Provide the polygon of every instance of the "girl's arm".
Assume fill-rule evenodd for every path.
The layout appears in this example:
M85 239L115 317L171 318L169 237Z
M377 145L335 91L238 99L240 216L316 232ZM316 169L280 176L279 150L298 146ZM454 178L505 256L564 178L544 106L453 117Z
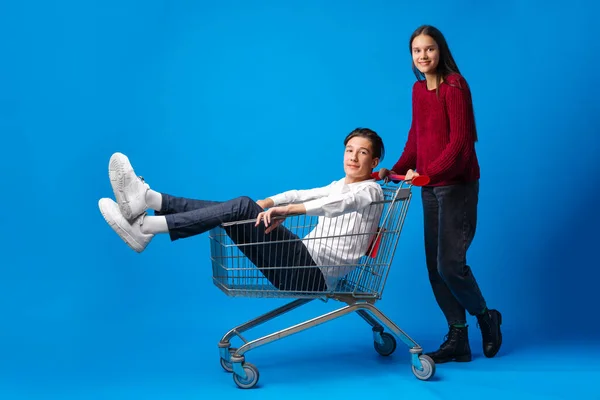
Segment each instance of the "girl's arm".
M424 171L419 171L420 174L424 174L429 176L432 182L444 180L455 175L465 168L465 156L470 147L474 145L472 106L469 91L464 82L459 81L454 85L449 85L446 94L446 104L449 123L449 142L438 158L429 164Z
M405 175L409 169L416 169L417 156L416 143L416 136L414 126L414 119L411 127L406 144L405 145L402 155L392 168L391 173L396 174Z
M415 116L415 99L416 83L413 87L412 98L412 118L411 127L409 131L408 138L401 156L392 168L392 173L396 174L405 175L409 169L416 169L417 155L416 129L415 124L416 119Z

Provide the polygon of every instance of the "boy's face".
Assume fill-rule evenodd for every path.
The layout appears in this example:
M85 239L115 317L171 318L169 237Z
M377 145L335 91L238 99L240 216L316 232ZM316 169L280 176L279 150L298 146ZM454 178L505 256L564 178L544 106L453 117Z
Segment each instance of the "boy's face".
M378 164L379 160L378 158L374 158L372 144L370 140L365 138L356 136L350 139L347 143L344 155L344 170L346 174L346 182L349 183L356 182L371 178L370 176L373 170Z

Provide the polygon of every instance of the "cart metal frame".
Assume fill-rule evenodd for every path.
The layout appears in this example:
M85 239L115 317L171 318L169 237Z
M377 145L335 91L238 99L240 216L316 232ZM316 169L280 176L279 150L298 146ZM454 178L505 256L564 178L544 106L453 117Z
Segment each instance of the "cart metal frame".
M211 230L209 234L213 272L213 283L228 296L239 297L292 298L290 302L231 329L222 337L218 344L221 366L227 371L233 373L233 378L238 387L245 389L254 387L260 378L257 366L246 362L246 353L257 348L352 313L358 314L372 329L375 350L382 356L389 356L396 350L396 336L410 349L412 373L420 380L429 380L435 373L436 367L434 361L423 353L421 346L374 305L382 296L412 195L411 184L403 181L395 183L386 181L381 184L385 200L371 204L382 209L378 232L372 235L369 250L352 271L339 280L338 285L332 290L318 292L276 289L239 249L245 245L234 244L224 230L228 225L252 223L256 221L241 221L225 224ZM346 303L343 307L259 338L248 340L241 334L317 299L326 302L330 300ZM301 238L316 225L316 218L303 215L287 216L283 224ZM231 340L237 337L244 343L238 348L231 346ZM246 245L259 245L262 243L249 243Z

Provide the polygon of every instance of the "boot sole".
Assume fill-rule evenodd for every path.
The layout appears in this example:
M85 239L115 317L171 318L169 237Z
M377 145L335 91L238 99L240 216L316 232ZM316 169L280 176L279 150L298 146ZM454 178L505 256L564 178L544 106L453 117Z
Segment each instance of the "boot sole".
M471 362L472 360L472 355L465 355L463 356L455 357L451 358L439 359L432 358L436 364L441 364L451 362Z

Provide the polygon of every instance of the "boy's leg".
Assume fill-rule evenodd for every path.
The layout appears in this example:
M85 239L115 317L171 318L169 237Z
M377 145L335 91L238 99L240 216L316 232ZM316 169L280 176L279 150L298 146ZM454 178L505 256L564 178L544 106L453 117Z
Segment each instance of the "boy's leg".
M105 198L99 201L99 208L106 221L125 242L135 251L140 252L144 250L155 234L162 233L169 233L171 240L175 240L201 234L225 222L230 222L242 219L255 218L259 214L251 207L252 203L261 210L258 205L247 198L240 198L221 203L212 204L199 209L163 216L147 216L145 211L131 222L126 219L117 203L111 199Z
M154 215L166 215L191 211L223 203L219 201L213 201L199 200L172 196L164 193L160 193L149 190L147 196L148 197L156 196L156 195L160 196L160 200L156 202L159 207L152 207L155 211Z
M168 215L164 216L166 220L171 240L176 240L200 234L210 230L224 223L246 220L255 219L262 210L258 204L248 197L239 197L228 201L219 202L200 208ZM174 198L167 195L167 201L174 199L182 202L188 199Z
M109 162L109 175L114 194L122 214L130 223L149 208L155 210L155 215L165 215L189 211L202 208L219 203L220 202L189 199L172 196L160 193L150 189L149 185L136 175L134 170L127 156L117 152L112 155Z
M200 234L228 222L236 222L249 220L253 222L233 224L225 227L227 233L238 247L269 280L277 289L300 291L324 291L327 286L320 270L299 238L283 226L279 226L267 235L263 223L256 227L254 221L262 209L258 204L248 197L240 197L226 202L209 205L203 208L164 216L147 216L143 213L131 223L125 219L116 203L110 199L101 199L99 203L100 209L107 222L131 248L138 252L142 252L156 233L168 232L172 241Z
M277 289L286 290L323 291L326 287L324 279L320 270L316 265L305 246L297 236L281 225L267 234L264 225L255 226L255 221L259 213L264 210L250 197L243 196L232 200L211 205L183 213L172 214L165 216L170 237L175 240L203 233L224 223L236 222L236 224L225 226L225 231L239 249L267 278ZM239 223L247 220L251 222Z
M317 267L308 250L300 238L282 225L279 226L269 233L265 233L265 228L262 223L257 227L252 223L241 223L224 227L229 237L238 245L238 249L251 261L276 288L288 291L321 292L327 289L326 283L321 270Z
M121 153L114 153L109 162L109 175L117 203L113 202L109 199L101 199L99 205L105 219L129 246L138 252L142 252L155 234L168 232L173 241L202 233L224 223L256 218L262 209L257 203L247 197L243 197L226 202L196 200L172 196L154 191L135 173L127 157ZM300 288L306 290L324 290L324 280L320 271L316 266L304 244L294 235L285 228L280 226L269 234L264 234L264 226L252 227L240 236L239 227L234 234L230 229L236 243L242 244L254 243L252 246L241 246L241 250L245 250L253 263L277 281L280 288ZM289 237L280 244L259 245L255 243L269 242L275 237ZM155 210L155 217L147 217L145 212L149 208ZM288 269L283 278L274 276L281 275L284 267L299 267ZM119 213L116 209L114 204L118 204Z

